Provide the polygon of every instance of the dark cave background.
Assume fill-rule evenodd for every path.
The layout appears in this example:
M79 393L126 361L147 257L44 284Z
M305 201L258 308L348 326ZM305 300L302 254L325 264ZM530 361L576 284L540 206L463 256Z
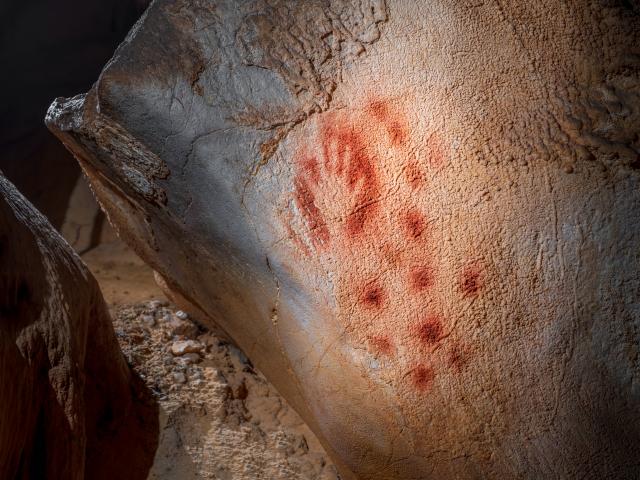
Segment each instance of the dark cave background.
M0 171L59 229L62 225L71 194L80 175L78 164L59 141L45 128L44 119L48 107L54 98L71 96L86 92L97 79L102 68L147 6L149 0L0 0Z

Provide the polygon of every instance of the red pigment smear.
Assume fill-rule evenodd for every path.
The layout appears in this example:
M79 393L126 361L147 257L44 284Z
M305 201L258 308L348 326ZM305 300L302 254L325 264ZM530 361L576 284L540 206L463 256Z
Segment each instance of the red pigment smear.
M383 289L379 284L377 280L373 280L366 285L364 289L360 298L360 302L366 307L369 308L378 309L382 307L386 299L386 295Z
M389 356L393 354L394 350L394 346L392 342L388 337L384 336L372 336L368 339L371 347L376 353L383 354Z
M405 171L408 182L412 189L416 190L423 186L425 182L425 178L423 173L417 163L415 161L410 163L407 167Z
M464 297L473 297L477 296L483 287L483 281L482 274L479 267L475 265L473 265L466 268L462 273L459 280L459 287Z
M344 124L337 125L327 125L323 131L323 149L327 170L345 178L348 191L355 195L354 204L346 219L346 228L348 236L352 238L360 234L376 215L379 209L377 202L379 197L380 187L374 159L368 153L365 147L365 142L361 134L354 129L352 125Z
M320 180L320 175L317 158L312 156L303 158L301 162L302 168L306 175L305 176L311 181L312 185L317 186Z
M392 115L388 103L380 100L377 100L370 103L367 110L369 111L374 118L383 124L388 134L393 145L401 145L405 143L408 136L406 126L404 121L401 121L398 115Z
M435 377L435 373L431 367L424 365L419 365L413 369L410 373L411 382L418 390L422 391L426 391L430 389L433 383Z
M398 122L394 121L387 125L387 131L390 137L391 137L391 141L393 145L401 145L405 143L407 135L404 127Z
M415 293L421 292L430 288L434 283L434 277L432 268L424 266L420 266L418 267L414 267L410 272L410 284L411 290Z
M413 328L415 334L420 341L422 343L426 345L432 345L438 342L442 338L443 330L442 323L438 317L434 316L430 316L422 322L417 325Z
M294 180L295 196L295 200L303 215L307 221L310 233L311 240L314 246L318 246L329 241L329 231L322 215L315 203L315 197L307 181L300 176Z
M415 239L419 238L422 234L426 227L426 221L424 215L416 209L411 209L403 215L402 220L403 226L407 234L410 238Z

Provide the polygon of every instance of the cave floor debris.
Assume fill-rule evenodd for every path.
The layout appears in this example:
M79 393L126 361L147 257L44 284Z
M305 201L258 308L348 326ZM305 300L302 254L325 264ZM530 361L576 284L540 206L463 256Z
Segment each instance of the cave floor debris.
M315 437L297 414L236 347L224 342L189 318L188 313L177 310L168 302L154 282L152 272L123 244L117 240L99 246L83 257L98 279L110 307L118 340L129 363L152 390L160 405L160 440L149 480L249 480L262 479L335 480L339 478L333 465Z

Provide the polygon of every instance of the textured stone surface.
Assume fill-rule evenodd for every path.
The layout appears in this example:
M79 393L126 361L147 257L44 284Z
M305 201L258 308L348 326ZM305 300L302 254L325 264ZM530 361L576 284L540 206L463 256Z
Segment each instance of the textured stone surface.
M640 36L638 8L631 2L437 2L345 0L301 2L278 0L253 2L156 1L124 42L89 94L53 103L48 124L77 156L112 223L190 310L220 325L308 422L345 478L390 479L437 478L635 478L640 472L640 399L638 291L639 204L638 163Z
M182 320L193 327L186 337L203 346L199 354L191 353L176 357L171 352L172 341L176 336L170 323L179 315L163 302L153 301L143 304L129 305L117 308L113 315L117 337L127 358L159 399L161 425L158 448L148 480L195 480L208 479L257 480L339 480L336 471L315 437L302 420L238 349L191 322L189 318ZM189 356L198 357L197 362L185 361ZM148 317L156 320L151 326Z
M158 434L157 408L143 383L131 373L119 349L105 304L96 282L77 256L41 214L34 209L5 178L0 177L0 386L0 477L8 479L62 478L67 479L101 479L112 478L145 479L152 462Z

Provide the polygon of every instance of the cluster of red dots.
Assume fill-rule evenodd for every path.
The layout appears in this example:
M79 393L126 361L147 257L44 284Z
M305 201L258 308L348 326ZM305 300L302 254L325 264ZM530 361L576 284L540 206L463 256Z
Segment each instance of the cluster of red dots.
M326 250L336 241L355 242L372 240L368 234L371 227L382 221L380 201L382 182L378 168L380 161L372 149L368 148L367 129L348 120L338 121L334 118L321 126L319 133L319 155L301 155L296 162L298 171L294 179L294 200L305 221L307 238L317 251ZM404 375L418 391L428 391L437 375L433 365L425 360L426 352L446 337L446 323L440 315L429 313L407 326L407 338L421 346ZM387 102L374 99L364 109L366 121L380 125L387 136L387 141L393 148L401 150L408 147L409 129L402 115ZM316 201L316 195L323 190L322 181L333 182L340 181L350 202L344 217L340 239L332 239L326 219ZM406 154L405 178L410 190L420 190L428 181L423 169L423 165L440 167L444 162L444 151L435 134L430 137L424 150L428 158L420 164L413 156ZM365 279L360 287L355 288L355 303L360 306L364 315L376 315L388 307L390 294L379 278ZM428 233L428 219L417 207L407 207L400 215L399 226L408 242L413 242L417 249L426 248L414 243L427 241ZM426 262L406 266L406 287L412 295L423 296L436 286L436 275L432 264ZM456 287L463 298L472 298L479 295L483 287L483 271L476 262L459 273ZM366 344L373 354L391 358L396 354L398 340L377 330L366 336ZM460 372L466 361L465 349L454 343L449 348L446 364L456 372ZM305 254L313 254L307 249Z

